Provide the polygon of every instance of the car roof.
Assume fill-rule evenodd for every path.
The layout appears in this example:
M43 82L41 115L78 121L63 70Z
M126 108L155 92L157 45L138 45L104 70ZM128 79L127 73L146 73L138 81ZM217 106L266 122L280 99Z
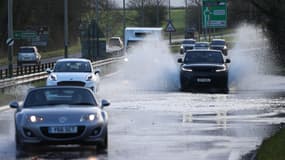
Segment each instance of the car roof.
M185 39L182 41L197 41L194 39Z
M212 39L212 41L226 41L223 39Z
M89 59L81 58L64 58L62 59L57 60L57 62L65 62L76 61L89 62L91 61Z
M208 44L210 42L203 41L199 41L201 42L196 42L196 44Z
M36 46L22 46L19 48L36 48Z

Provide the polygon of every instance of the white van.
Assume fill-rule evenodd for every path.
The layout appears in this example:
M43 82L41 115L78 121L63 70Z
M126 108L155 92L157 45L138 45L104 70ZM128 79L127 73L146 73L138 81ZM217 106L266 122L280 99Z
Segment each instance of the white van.
M146 36L151 35L153 36L151 37L157 37L155 38L160 39L162 35L163 29L164 28L156 27L129 27L125 28L124 46L124 50L126 54L127 49L138 42L143 40Z

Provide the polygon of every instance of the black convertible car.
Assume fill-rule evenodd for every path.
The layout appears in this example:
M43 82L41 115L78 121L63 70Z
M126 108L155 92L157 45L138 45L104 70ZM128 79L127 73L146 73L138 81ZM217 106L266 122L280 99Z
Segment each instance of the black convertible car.
M229 59L224 59L222 52L217 50L192 50L187 52L184 58L185 59L179 58L177 63L182 63L180 70L180 76L181 88L184 92L186 90L193 91L200 91L204 90L209 91L217 91L226 93L229 91L228 86L228 68L227 63L231 63Z

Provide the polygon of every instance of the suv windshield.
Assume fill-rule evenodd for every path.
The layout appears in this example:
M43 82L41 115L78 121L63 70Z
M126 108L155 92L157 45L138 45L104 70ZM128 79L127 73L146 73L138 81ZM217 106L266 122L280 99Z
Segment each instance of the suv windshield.
M202 64L212 63L223 64L224 62L222 54L220 52L212 51L190 51L189 53L188 51L184 59L184 63L187 64L193 64L204 63Z
M91 68L90 63L86 62L74 61L68 61L66 62L57 62L54 69L54 72L91 72Z

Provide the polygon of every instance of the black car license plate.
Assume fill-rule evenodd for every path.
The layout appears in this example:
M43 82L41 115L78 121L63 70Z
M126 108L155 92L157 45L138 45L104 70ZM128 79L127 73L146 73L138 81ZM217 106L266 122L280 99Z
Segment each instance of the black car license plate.
M210 83L211 81L211 79L209 78L197 78L197 82L202 83Z
M52 126L54 127L49 127L48 129L48 133L53 134L60 134L73 133L77 133L77 129L78 130L76 126Z

